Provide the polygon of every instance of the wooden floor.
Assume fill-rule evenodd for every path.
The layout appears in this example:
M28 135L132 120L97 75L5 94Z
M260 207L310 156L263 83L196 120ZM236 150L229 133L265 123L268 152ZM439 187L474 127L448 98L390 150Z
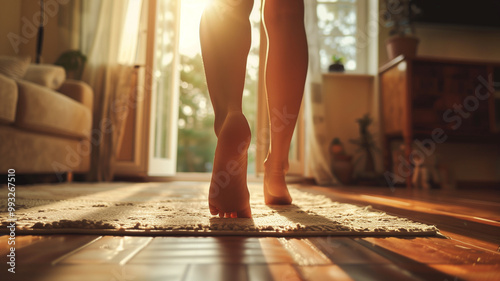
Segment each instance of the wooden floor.
M329 188L303 186L299 188L315 193L326 195L337 201L371 206L389 213L407 217L417 221L436 225L448 239L440 237L422 238L327 237L299 238L213 237L124 237L76 235L16 236L16 274L7 273L8 236L0 236L0 248L1 280L49 281L120 281L181 280L186 281L225 280L231 281L246 280L274 280L281 281L304 280L437 280L441 281L470 280L500 280L500 192L491 190L449 191L409 191L405 189L396 189L394 193L388 188L363 188L359 187Z

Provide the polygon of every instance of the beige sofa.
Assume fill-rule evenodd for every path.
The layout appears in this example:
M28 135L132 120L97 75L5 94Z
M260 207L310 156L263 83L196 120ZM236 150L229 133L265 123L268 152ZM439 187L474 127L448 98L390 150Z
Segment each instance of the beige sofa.
M15 169L17 174L23 174L56 173L59 177L66 172L84 173L89 171L91 140L93 93L91 88L81 81L65 80L65 74L60 73L61 69L54 66L37 66L32 64L27 67L26 73L21 77L0 71L0 169L1 173L7 173L8 169ZM21 76L22 72L16 75Z

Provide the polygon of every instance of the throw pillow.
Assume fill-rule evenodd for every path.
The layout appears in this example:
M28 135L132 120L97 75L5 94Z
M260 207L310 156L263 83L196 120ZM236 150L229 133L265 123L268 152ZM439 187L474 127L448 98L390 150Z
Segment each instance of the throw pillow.
M18 79L22 78L25 74L30 64L31 60L30 56L24 57L2 56L0 56L0 73L6 76L14 79Z
M64 82L66 78L66 73L64 67L48 64L30 64L27 71L25 75L22 79L55 90L59 89Z

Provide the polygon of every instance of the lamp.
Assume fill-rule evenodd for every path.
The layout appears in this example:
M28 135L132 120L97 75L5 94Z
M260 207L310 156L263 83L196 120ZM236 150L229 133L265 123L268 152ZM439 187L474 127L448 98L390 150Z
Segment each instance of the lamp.
M36 63L39 64L40 64L42 49L44 33L44 25L43 27L44 21L44 1L42 0L40 0L40 7L41 11L40 16L40 23L37 37L36 54Z

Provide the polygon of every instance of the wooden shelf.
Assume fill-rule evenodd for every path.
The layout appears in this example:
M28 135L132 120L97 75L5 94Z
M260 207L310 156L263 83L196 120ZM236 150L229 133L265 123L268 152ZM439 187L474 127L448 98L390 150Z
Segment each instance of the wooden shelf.
M374 79L374 75L364 74L344 72L345 73L333 72L329 72L327 73L323 73L323 77L326 78L353 78L370 79Z

